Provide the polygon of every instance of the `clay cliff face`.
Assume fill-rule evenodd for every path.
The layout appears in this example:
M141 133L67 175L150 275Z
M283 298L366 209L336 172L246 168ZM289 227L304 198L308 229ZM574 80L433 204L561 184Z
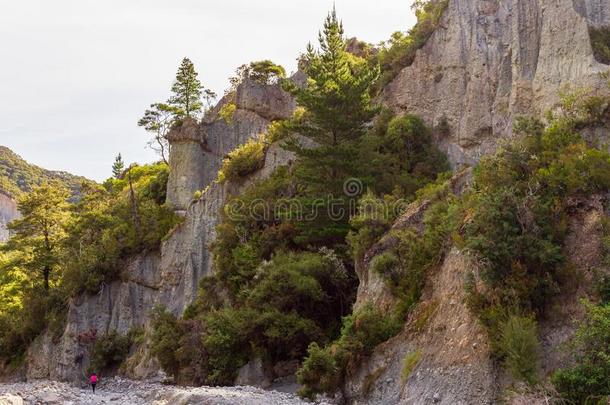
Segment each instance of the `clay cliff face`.
M449 136L439 140L454 166L472 165L483 155L492 152L503 140L512 136L513 119L522 114L542 115L556 104L558 91L566 86L579 87L606 88L606 84L598 74L607 71L609 67L595 61L589 37L588 27L610 24L610 3L606 0L451 0L439 27L426 44L418 53L412 66L405 68L384 91L384 102L396 110L419 114L431 125L437 125L445 118L451 129Z

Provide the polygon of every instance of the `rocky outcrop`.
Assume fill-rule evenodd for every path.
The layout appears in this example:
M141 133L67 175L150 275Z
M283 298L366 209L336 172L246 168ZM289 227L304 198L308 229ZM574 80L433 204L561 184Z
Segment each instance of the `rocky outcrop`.
M20 216L15 200L11 196L0 191L0 243L5 242L9 239L9 231L7 225L12 221L16 219Z
M262 84L247 79L237 87L235 93L225 96L204 120L201 124L196 125L192 120L168 133L168 138L172 146L170 157L170 174L167 199L168 204L178 210L186 210L192 202L194 193L202 190L216 179L224 157L240 145L266 131L271 121L290 117L296 106L294 99L277 84ZM236 108L230 120L222 119L219 115L220 108L229 103L234 103Z
M42 379L47 378L78 383L84 381L86 369L89 363L89 352L96 338L114 330L124 335L134 328L144 327L149 318L150 311L159 300L160 278L158 253L150 253L137 256L128 264L122 274L122 280L103 285L99 293L95 295L84 294L77 297L69 303L65 329L56 337L50 330L38 337L27 351L27 379Z
M610 23L610 2L606 0L480 0L449 0L449 4L438 29L418 53L412 65L404 69L384 91L383 99L387 105L398 111L407 111L421 115L430 125L437 125L446 119L451 129L450 134L439 140L454 166L471 165L482 156L495 150L502 140L512 137L512 125L514 118L522 114L541 115L554 106L558 100L558 91L567 86L606 89L607 85L598 73L608 71L608 66L595 62L589 37L589 25L605 25Z
M496 381L497 371L491 358L486 333L465 305L464 278L467 272L476 268L466 254L454 248L446 257L444 262L432 277L421 301L411 315L402 333L377 348L372 356L366 360L350 375L344 388L344 393L350 402L356 404L420 404L429 403L452 404L492 404L497 394ZM404 366L408 361L412 367Z
M172 208L176 210L185 210L192 201L195 192L202 189L209 183L207 178L202 174L206 172L207 160L205 154L205 148L198 123L191 119L187 119L178 127L170 131L167 138L171 145L171 151L169 159L169 164L171 168L169 173L166 203Z
M479 265L470 254L453 247L438 267L431 270L421 300L410 314L402 333L377 347L372 355L349 373L343 391L349 403L358 404L414 404L429 403L452 404L494 404L512 380L493 360L487 333L466 305L466 278L468 274L479 275ZM541 374L546 377L558 368L570 364L569 351L565 351L565 345L574 334L578 321L583 319L585 314L581 299L595 297L595 283L600 271L609 271L602 266L602 224L604 216L604 197L596 195L589 198L570 201L570 220L565 242L565 252L573 272L573 281L563 289L560 296L555 297L546 315L539 323L539 333L541 344L540 364ZM358 273L360 281L356 307L371 303L382 310L387 310L395 303L395 299L383 279L368 267L373 257L393 247L396 241L389 234L369 250ZM430 202L424 201L412 204L394 225L394 229L410 228L420 232L424 229L423 219ZM470 175L466 171L464 177L456 176L452 182L454 194L463 188Z
M183 212L184 221L169 234L161 245L160 252L152 252L134 257L123 269L121 279L103 287L96 295L82 294L70 302L65 328L56 337L49 331L39 337L29 349L27 359L27 378L82 382L89 362L89 353L95 338L114 330L124 335L134 328L147 327L152 309L158 305L179 316L196 299L200 279L212 274L212 258L209 247L216 237L216 226L220 220L223 206L230 196L239 194L256 180L267 177L279 166L292 164L293 155L274 144L267 149L264 167L238 184L214 182L223 156L252 137L265 132L273 117L285 117L294 109L294 103L278 85L265 86L246 82L242 85L240 107L236 110L231 125L219 118L205 121L201 125L189 119L169 134L168 138L172 145L170 160L171 169L168 184L168 204ZM128 359L125 372L132 378L147 378L158 373L158 366L144 345ZM194 199L195 191L205 189L200 198Z

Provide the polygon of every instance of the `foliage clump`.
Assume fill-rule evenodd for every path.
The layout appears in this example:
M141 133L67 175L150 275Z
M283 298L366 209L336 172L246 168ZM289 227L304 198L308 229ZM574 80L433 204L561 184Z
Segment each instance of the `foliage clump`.
M115 329L107 334L97 338L93 346L91 353L91 359L90 368L92 372L111 371L119 367L127 357L132 344L131 337L120 335Z
M155 319L152 349L159 358L164 369L173 374L180 380L189 378L183 374L185 370L196 370L201 379L196 382L208 384L231 384L236 376L237 370L253 356L263 354L266 361L297 360L304 356L310 341L324 341L324 336L339 326L336 321L342 313L341 301L344 289L349 281L347 275L331 251L316 253L278 253L272 260L255 268L256 275L236 292L233 307L217 306L201 311L202 307L213 305L214 300L209 293L211 286L204 287L196 304L200 308L193 310L185 319L179 320L166 313L158 314ZM196 359L198 363L193 365L194 356L180 356L185 351L192 351L191 341L200 342L202 355ZM204 329L192 324L205 325Z
M224 104L219 111L219 117L224 120L226 124L231 125L232 125L233 121L233 117L235 112L237 109L236 103L230 102L225 104Z
M269 60L253 61L249 64L240 66L237 70L235 76L230 79L232 90L235 90L239 84L240 84L245 80L251 80L262 85L269 85L278 83L286 77L286 72L283 67Z
M401 379L403 383L406 383L411 376L412 373L418 364L421 358L421 352L419 351L408 352L403 361L403 366L401 374Z
M558 370L552 377L552 381L564 398L574 403L604 403L610 396L610 344L610 304L596 305L584 302L587 313L586 318L577 331L572 343L572 352L575 362L573 366Z
M610 66L610 27L595 27L591 26L589 29L589 34L594 56L597 62L605 64Z
M340 338L322 349L317 343L312 343L308 350L308 354L297 374L297 378L302 387L299 392L301 396L312 399L316 394L324 392L333 393L338 389L347 371L356 367L362 359L370 355L375 347L398 333L403 326L404 320L399 314L383 314L371 305L366 305L343 319Z
M233 182L238 181L255 172L263 167L267 147L267 143L264 136L260 135L257 139L250 139L245 143L241 145L229 153L227 157L223 160L221 168L219 172L218 179L221 183L227 181Z
M500 325L500 349L504 356L505 367L510 371L514 378L532 384L536 383L538 375L537 362L540 351L536 321L531 317L521 317L512 315Z

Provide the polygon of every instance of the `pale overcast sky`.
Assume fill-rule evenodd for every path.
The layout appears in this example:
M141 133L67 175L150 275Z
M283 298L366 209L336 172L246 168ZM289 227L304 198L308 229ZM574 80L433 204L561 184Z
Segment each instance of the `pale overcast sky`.
M205 86L221 95L236 67L253 60L270 59L285 66L289 72L295 69L295 59L309 41L315 41L324 18L333 4L333 0L164 0L0 0L0 145L8 146L28 161L49 169L64 170L98 180L108 177L114 156L121 151L126 161L145 163L156 159L153 153L145 148L147 134L135 124L149 103L165 100L180 60L185 56L191 58ZM412 0L336 0L336 7L347 34L374 43L387 39L393 31L409 29L415 21L410 8Z

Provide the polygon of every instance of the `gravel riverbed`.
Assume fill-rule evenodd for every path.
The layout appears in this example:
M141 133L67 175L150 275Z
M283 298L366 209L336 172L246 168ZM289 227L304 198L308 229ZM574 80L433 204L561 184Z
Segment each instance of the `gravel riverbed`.
M42 404L49 405L75 405L79 404L96 405L103 404L132 405L148 404L155 405L193 405L197 404L230 405L236 404L265 405L312 404L302 400L295 395L276 391L269 391L249 386L229 387L182 387L137 381L132 381L116 377L99 383L94 395L90 388L80 388L65 383L45 380L22 383L0 384L0 405ZM326 402L317 402L321 405L330 405Z

